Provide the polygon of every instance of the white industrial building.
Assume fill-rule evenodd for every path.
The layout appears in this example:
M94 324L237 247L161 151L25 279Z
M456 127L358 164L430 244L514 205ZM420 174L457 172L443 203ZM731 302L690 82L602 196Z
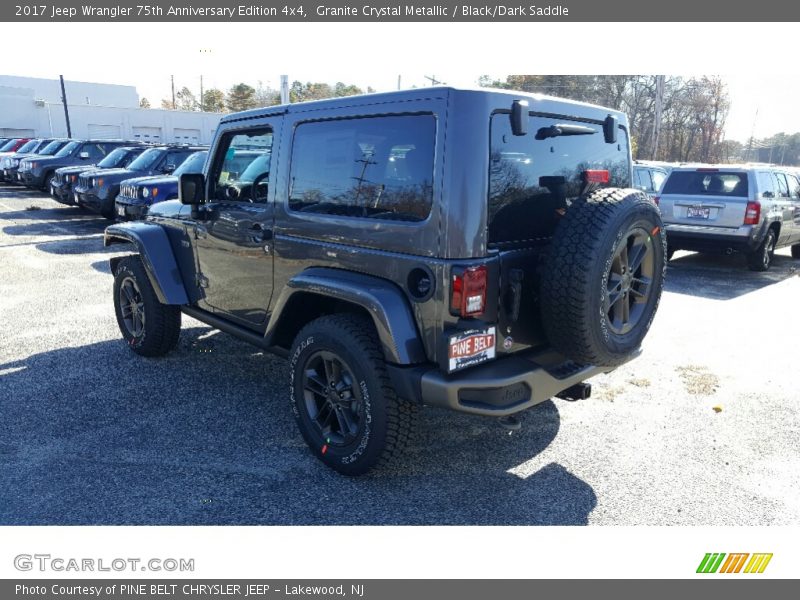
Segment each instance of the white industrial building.
M210 144L222 114L214 113L139 108L139 97L134 86L78 82L65 80L72 138L91 138L137 140L152 142L182 142L196 144ZM0 137L67 137L67 128L59 80L0 75Z

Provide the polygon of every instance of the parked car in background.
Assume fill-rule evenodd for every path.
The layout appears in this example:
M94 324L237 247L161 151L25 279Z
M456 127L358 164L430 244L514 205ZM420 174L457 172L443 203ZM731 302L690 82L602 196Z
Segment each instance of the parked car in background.
M96 165L84 165L58 168L56 172L50 187L50 193L53 198L62 203L72 205L76 204L74 198L73 187L81 173L95 168L100 169L125 168L149 146L143 144L132 143L136 145L118 147L113 150Z
M122 181L120 185L120 191L116 198L115 209L118 221L131 220L143 218L152 204L168 200L175 200L178 196L178 183L180 175L184 173L202 173L204 164L208 151L204 150L196 152L188 157L171 175L167 175L133 178Z
M208 148L204 147L172 144L150 147L142 153L125 168L101 170L92 170L81 173L75 186L73 198L80 206L97 213L109 219L115 219L115 203L122 181L136 177L172 174L191 154Z
M633 166L633 187L643 191L653 200L657 202L657 197L660 190L669 173L665 168L644 162L636 161Z
M667 233L669 255L679 249L707 252L745 253L750 270L767 271L777 247L792 246L792 257L800 258L800 179L788 169L766 166L707 165L674 168L661 190L659 205Z
M52 157L22 159L18 170L19 178L27 188L49 191L56 169L67 166L78 165L88 166L95 163L117 147L131 143L120 140L71 140L66 144Z
M59 143L53 144L54 138L39 138L30 141L21 147L18 152L4 157L0 161L0 179L6 183L19 184L17 173L21 160L34 156L53 156L68 140L63 140Z
M19 149L21 147L31 139L29 138L13 138L7 140L0 148L0 158L16 153Z

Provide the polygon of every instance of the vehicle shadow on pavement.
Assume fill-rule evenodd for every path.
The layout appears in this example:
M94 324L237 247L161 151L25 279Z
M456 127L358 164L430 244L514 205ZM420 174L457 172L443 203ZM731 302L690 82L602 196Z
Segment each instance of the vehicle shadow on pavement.
M0 481L0 524L143 524L154 525L205 524L366 524L481 524L486 525L585 524L598 501L591 486L550 460L524 479L510 472L545 451L559 431L560 419L556 406L548 401L526 413L522 430L511 435L492 420L430 409L422 410L418 439L397 468L356 479L337 475L314 458L297 431L288 406L286 362L206 327L185 327L177 350L160 360L135 356L120 339L44 352L0 366Z
M3 233L12 236L57 236L102 234L107 226L111 224L108 220L102 218L98 219L85 217L81 219L54 221L45 220L22 224L8 225L2 228Z
M719 254L690 253L673 258L669 263L664 290L670 292L716 300L731 300L781 282L799 274L800 261L793 259L789 254L776 253L770 268L767 272L753 272L748 269L744 257L740 255L727 256Z

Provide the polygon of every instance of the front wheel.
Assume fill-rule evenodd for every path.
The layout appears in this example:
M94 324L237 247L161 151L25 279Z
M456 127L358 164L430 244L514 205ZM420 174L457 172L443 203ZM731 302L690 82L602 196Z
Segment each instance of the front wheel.
M776 234L774 229L769 229L763 241L755 251L747 255L748 268L753 271L762 272L767 271L770 267L774 254L776 243Z
M292 411L301 434L312 451L323 463L345 475L360 475L379 465L386 464L399 458L410 441L417 412L417 406L397 397L388 377L383 355L372 323L364 317L348 314L337 314L316 319L304 327L295 340L290 353L290 398Z
M121 260L116 270L113 289L115 313L120 331L132 350L138 354L149 357L165 355L176 346L180 335L181 315L179 307L162 304L158 299L139 256L129 256Z
M55 179L55 173L51 173L46 176L42 189L43 192L50 194L52 189L52 185Z

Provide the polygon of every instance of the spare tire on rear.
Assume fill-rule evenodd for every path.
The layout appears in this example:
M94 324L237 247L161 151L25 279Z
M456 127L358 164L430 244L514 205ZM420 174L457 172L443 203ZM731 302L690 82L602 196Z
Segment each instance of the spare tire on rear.
M578 199L571 204L556 229L543 268L540 295L543 324L547 336L554 348L576 363L613 367L622 364L636 352L649 329L658 306L663 286L666 264L667 242L658 208L644 193L629 189L608 188L599 190Z

